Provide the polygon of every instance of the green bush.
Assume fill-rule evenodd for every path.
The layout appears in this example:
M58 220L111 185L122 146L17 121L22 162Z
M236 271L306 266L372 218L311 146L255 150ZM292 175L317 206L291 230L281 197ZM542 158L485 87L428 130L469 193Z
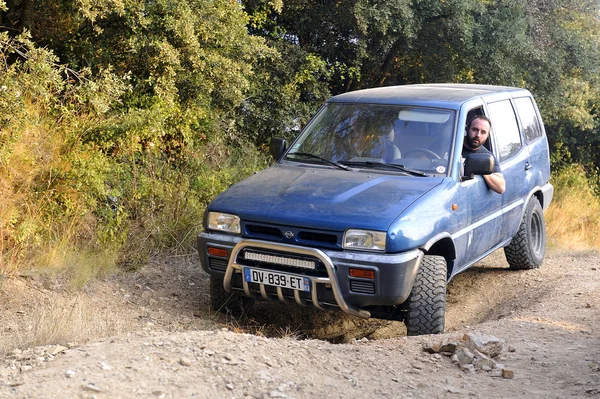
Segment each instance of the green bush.
M200 118L198 110L184 109L155 100L150 108L122 108L121 99L128 89L129 78L119 79L107 69L93 76L87 72L76 73L58 64L51 51L36 48L26 36L11 39L3 33L0 37L0 52L5 68L0 75L0 196L0 275L29 266L49 267L81 284L88 278L121 266L135 268L144 262L150 254L161 252L189 253L194 251L195 235L199 231L205 206L218 193L242 178L267 165L267 158L252 146L244 145L240 139L234 142L219 133L218 120Z

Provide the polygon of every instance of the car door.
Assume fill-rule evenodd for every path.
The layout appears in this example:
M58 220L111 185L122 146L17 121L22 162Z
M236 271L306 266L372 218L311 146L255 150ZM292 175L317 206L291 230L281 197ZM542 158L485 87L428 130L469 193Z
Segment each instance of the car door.
M550 163L547 137L546 137L543 124L533 97L530 96L516 97L514 101L519 118L522 136L529 151L532 173L534 181L530 187L541 187L550 180Z
M459 182L460 203L467 207L466 216L468 220L467 227L462 229L453 236L457 246L457 265L459 265L457 272L469 266L489 253L492 248L498 245L501 239L502 227L502 208L503 200L501 195L489 189L481 176L475 176L474 179ZM479 114L484 114L483 106L468 111L463 129L466 133L466 127L473 116ZM490 151L494 152L492 135L495 129L492 121L492 130L486 146Z
M531 188L532 168L529 151L524 142L514 104L513 99L505 99L487 104L489 115L492 120L496 152L506 183L506 189L502 196L502 220L499 235L500 241L509 242L519 226L525 202Z

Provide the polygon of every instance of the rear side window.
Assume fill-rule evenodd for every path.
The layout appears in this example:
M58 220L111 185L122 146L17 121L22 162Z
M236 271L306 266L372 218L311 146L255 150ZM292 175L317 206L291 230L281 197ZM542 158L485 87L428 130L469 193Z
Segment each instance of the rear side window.
M542 130L540 125L540 121L536 112L531 98L527 97L515 98L515 102L523 128L526 142L530 142L542 136Z
M497 152L500 162L509 158L520 150L522 146L520 133L515 114L510 100L504 100L488 104L492 123L492 130L498 144Z

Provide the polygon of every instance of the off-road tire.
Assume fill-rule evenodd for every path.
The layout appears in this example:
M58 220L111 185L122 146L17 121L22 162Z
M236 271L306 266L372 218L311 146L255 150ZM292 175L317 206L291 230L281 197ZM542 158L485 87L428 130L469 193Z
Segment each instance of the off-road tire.
M442 333L444 330L445 325L447 269L447 264L445 258L440 256L425 255L408 299L405 303L405 308L407 311L404 321L407 329L407 335L411 336Z
M532 197L529 201L516 235L512 239L509 245L504 248L505 256L510 268L516 270L527 270L539 268L543 261L546 250L546 230L543 210L537 197Z
M226 292L223 286L223 278L211 275L209 284L210 288L210 306L212 312L219 312L229 314L236 317L242 316L250 310L254 304L256 300L244 296L234 290L230 292Z

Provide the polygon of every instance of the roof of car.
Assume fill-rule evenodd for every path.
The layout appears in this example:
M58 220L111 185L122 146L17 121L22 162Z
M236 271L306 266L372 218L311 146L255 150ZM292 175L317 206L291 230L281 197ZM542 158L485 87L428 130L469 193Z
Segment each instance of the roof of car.
M328 102L348 102L415 105L456 108L461 104L473 98L504 92L510 92L515 95L517 92L530 93L526 90L521 88L502 86L486 85L464 84L417 84L413 85L393 86L366 89L349 92L335 96L329 99Z

